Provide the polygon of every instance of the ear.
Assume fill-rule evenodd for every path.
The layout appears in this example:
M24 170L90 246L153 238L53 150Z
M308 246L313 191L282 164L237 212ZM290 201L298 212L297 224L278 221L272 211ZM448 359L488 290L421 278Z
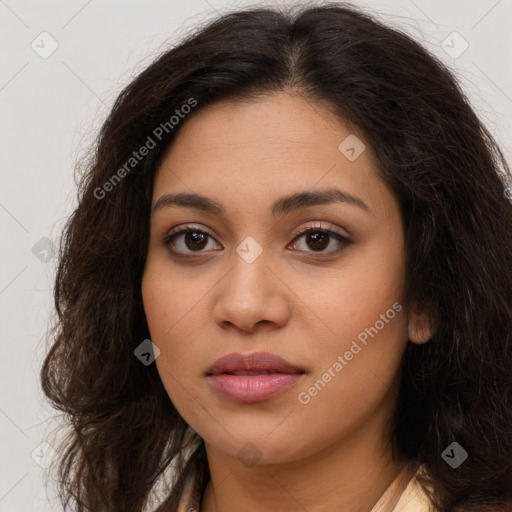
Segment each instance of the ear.
M411 342L417 344L423 344L430 340L433 334L431 322L428 314L425 309L420 309L417 305L413 305L410 310L408 316L408 337Z

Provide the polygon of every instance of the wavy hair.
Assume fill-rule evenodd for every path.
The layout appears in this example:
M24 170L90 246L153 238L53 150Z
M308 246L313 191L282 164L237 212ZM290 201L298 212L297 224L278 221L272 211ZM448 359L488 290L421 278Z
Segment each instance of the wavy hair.
M278 91L291 91L309 101L325 104L341 121L358 129L375 153L379 173L398 199L406 233L406 298L426 311L435 329L429 342L421 345L409 343L405 351L400 394L393 427L392 450L404 454L411 464L424 464L427 472L421 483L440 512L506 510L512 498L512 210L508 181L511 172L495 139L478 118L451 71L411 37L347 3L327 3L286 8L262 7L233 11L207 23L163 53L121 92L103 125L78 182L78 205L68 220L61 240L54 294L56 313L49 350L41 370L42 389L53 407L63 412L69 430L59 454L59 490L64 510L74 501L74 510L140 512L148 503L149 494L166 469L174 466L175 478L158 511L176 511L186 475L195 470L208 471L203 442L190 459L184 454L196 437L170 401L154 364L145 367L134 355L134 350L149 334L141 296L141 281L148 245L150 207L155 172L164 152L186 120L217 100L254 99ZM454 440L468 452L468 459L454 470L442 459L442 453ZM159 125L167 127L147 154L127 169L134 152L146 144ZM169 128L169 119L193 99L198 104L174 127Z

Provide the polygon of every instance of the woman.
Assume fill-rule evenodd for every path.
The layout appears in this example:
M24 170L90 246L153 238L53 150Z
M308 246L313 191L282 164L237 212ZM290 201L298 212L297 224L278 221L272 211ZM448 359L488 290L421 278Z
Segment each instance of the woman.
M42 367L42 388L55 407L68 413L71 429L62 446L59 466L63 506L75 501L75 510L128 511L152 510L148 498L158 479L170 468L176 478L157 511L307 510L392 511L511 511L512 483L511 303L512 209L503 175L511 173L496 142L478 119L450 72L415 41L352 7L338 3L292 10L249 9L222 16L162 55L121 93L102 129L95 153L81 181L79 203L69 221L62 242L54 299L58 314L55 342Z

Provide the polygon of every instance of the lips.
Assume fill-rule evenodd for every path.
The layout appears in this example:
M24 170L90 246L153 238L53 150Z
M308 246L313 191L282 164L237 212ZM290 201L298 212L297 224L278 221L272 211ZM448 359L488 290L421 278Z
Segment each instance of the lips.
M304 370L295 366L278 356L264 352L254 352L256 353L245 354L231 353L217 360L207 372L209 375L230 374L248 375L253 374L292 373L304 373Z
M264 352L257 352L248 354L242 354L234 353L226 355L215 362L206 373L209 382L217 394L231 401L249 403L267 400L285 391L303 378L305 370L293 365L279 356Z

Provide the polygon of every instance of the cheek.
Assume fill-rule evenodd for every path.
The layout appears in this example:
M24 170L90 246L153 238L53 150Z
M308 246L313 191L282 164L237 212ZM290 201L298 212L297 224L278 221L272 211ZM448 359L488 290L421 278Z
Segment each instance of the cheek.
M382 334L391 339L402 340L406 335L404 313L398 314L397 309L405 309L401 303L405 282L405 262L400 239L396 234L392 244L383 236L366 243L364 249L348 253L340 266L334 270L325 273L315 283L310 279L294 279L294 292L303 299L312 314L306 315L321 328L316 342L322 346L321 354L327 346L336 351L341 350L362 332L371 327L391 308L389 315L390 319ZM400 304L393 309L395 303Z
M178 340L180 335L179 331L182 324L179 320L186 317L188 299L185 293L179 291L178 283L174 280L169 279L166 275L165 269L149 261L146 267L142 282L142 294L145 313L152 342L160 349L160 353L155 362L162 383L169 397L178 411L183 415L187 402L191 401L194 388L187 380L190 376L190 370L193 366L190 351L182 349L188 344L172 342Z
M393 232L375 238L360 255L357 262L352 266L347 277L350 300L349 311L359 325L360 329L365 329L373 325L396 302L402 300L405 281L405 259L403 251L403 242L399 232ZM396 324L399 320L395 318L389 323ZM398 315L401 320L403 315Z
M192 279L185 273L177 272L164 257L156 256L148 259L142 281L142 294L145 313L150 332L156 342L164 345L168 343L175 337L175 333L185 321L190 329L190 314L198 307L198 303L207 290L207 284L201 279Z
M212 286L209 279L194 279L186 273L176 272L163 257L161 262L156 256L148 260L142 281L142 294L145 313L152 342L160 349L160 354L155 362L164 386L174 402L179 402L182 394L194 387L186 384L196 379L202 367L200 364L202 351L199 345L201 341L202 324L197 320L202 316L201 309L204 303L204 297Z
M324 337L317 337L315 345L315 368L307 382L297 390L296 398L300 405L296 408L297 420L303 427L301 434L306 438L315 438L320 430L325 433L326 443L366 424L372 415L384 414L385 409L392 408L393 390L397 390L399 370L407 340L407 325L404 306L397 300L401 295L390 292L395 288L390 284L379 288L364 286L359 279L354 278L352 282L362 285L356 290L335 301L333 294L332 313L325 318L334 334Z
M300 293L308 299L308 304L323 324L322 332L328 334L314 336L315 370L306 388L299 390L305 392L304 401L308 401L311 412L321 413L321 409L333 407L334 415L340 414L339 420L343 423L342 417L360 418L363 411L370 411L383 399L398 371L407 341L407 323L404 306L401 302L405 272L403 255L399 239L393 245L382 238L368 245L352 259L347 257L345 266L331 275L322 290L306 286Z
M165 367L165 373L175 374L179 367L175 363L177 357L183 361L184 354L176 354L175 350L179 350L180 344L171 348L175 357L169 357L173 338L176 339L176 332L180 326L180 318L186 317L186 306L188 301L186 295L182 292L178 292L179 288L175 280L171 280L168 276L164 265L159 265L154 259L148 261L142 280L142 294L145 313L152 342L160 349L160 355L155 361L165 385L167 378L162 372Z

